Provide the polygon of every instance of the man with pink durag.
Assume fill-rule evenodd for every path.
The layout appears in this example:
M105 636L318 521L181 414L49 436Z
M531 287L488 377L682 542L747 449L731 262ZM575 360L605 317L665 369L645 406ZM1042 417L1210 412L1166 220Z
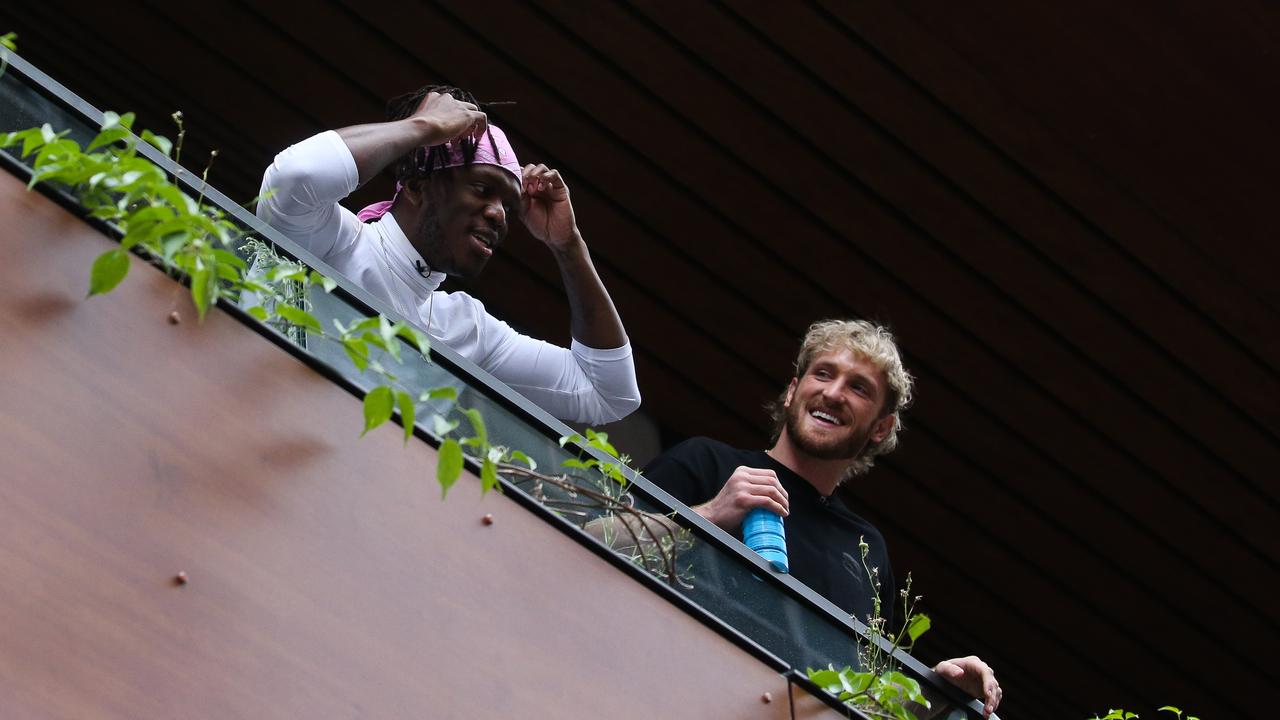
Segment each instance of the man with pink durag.
M452 348L561 419L597 424L618 420L641 404L630 345L618 314L595 269L574 217L568 188L558 172L543 165L520 165L503 131L491 124L470 95L453 87L430 86L391 101L388 121L324 132L282 151L265 174L257 215L366 290L384 300L436 340ZM517 218L549 248L560 269L570 306L571 348L564 348L517 333L466 293L436 290L448 274L468 278L480 273ZM395 197L354 214L338 202L388 167L398 180Z

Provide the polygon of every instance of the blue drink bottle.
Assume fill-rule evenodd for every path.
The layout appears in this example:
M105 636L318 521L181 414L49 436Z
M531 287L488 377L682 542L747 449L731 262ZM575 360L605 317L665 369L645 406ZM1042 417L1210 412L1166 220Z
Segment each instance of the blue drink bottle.
M771 564L777 571L785 573L789 571L783 520L779 515L762 508L757 508L748 512L743 521L743 533L744 543Z

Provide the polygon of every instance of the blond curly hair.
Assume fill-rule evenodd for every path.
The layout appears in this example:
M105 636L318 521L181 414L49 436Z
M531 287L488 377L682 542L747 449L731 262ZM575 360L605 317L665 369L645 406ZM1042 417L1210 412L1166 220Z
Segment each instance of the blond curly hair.
M875 457L891 452L898 445L898 433L903 427L901 413L912 403L914 379L904 366L894 336L887 327L864 320L826 320L813 323L807 331L795 363L795 379L803 377L815 357L824 353L845 349L871 362L884 373L888 387L880 417L892 414L895 420L888 435L878 443L869 441L860 454L851 461L845 479L866 473L873 466ZM773 432L771 444L776 443L786 422L786 392L785 388L780 396L767 406L773 421Z

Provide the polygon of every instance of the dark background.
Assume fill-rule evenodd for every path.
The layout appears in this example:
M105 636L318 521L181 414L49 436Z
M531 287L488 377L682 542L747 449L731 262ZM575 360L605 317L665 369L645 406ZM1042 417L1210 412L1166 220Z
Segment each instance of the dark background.
M525 159L560 167L572 187L579 222L631 335L647 412L669 442L697 433L762 447L768 426L761 408L786 382L798 338L811 320L834 316L871 316L895 326L919 385L901 449L847 490L855 507L885 530L899 575L912 570L936 626L917 649L924 661L975 652L995 666L1006 692L1005 718L1083 718L1119 704L1144 713L1171 702L1205 718L1260 716L1280 678L1272 657L1280 625L1276 604L1279 505L1273 471L1280 460L1280 294L1273 213L1280 162L1280 9L1264 2L814 2L448 2L164 3L127 0L108 4L29 2L0 7L0 31L19 32L19 52L98 107L139 112L139 125L172 136L169 113L182 109L189 131L183 164L202 168L212 146L221 151L210 178L232 197L248 201L273 153L321 129L380 118L385 98L430 81L458 83L483 99L518 101L493 113ZM512 324L549 339L567 340L566 309L550 254L522 234L513 237L470 291ZM352 206L390 194L384 184L361 192Z

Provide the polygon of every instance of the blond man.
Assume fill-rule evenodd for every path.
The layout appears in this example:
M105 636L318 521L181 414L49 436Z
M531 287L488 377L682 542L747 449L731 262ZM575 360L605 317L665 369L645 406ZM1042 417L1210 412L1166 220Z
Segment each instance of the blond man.
M772 446L765 450L742 450L708 438L693 438L672 448L647 466L642 474L712 523L740 537L743 518L751 509L766 508L784 517L791 575L863 621L871 614L878 591L883 613L891 615L896 600L893 576L884 540L877 528L847 507L835 493L842 482L871 470L875 457L892 451L897 445L902 412L912 401L913 380L903 365L895 340L886 328L864 320L815 322L805 336L790 383L773 408L775 426ZM1003 695L990 667L974 656L939 662L934 671L984 702L984 715L992 714ZM875 588L858 569L862 563L858 545L865 540L868 547L867 565L877 569L879 584Z

